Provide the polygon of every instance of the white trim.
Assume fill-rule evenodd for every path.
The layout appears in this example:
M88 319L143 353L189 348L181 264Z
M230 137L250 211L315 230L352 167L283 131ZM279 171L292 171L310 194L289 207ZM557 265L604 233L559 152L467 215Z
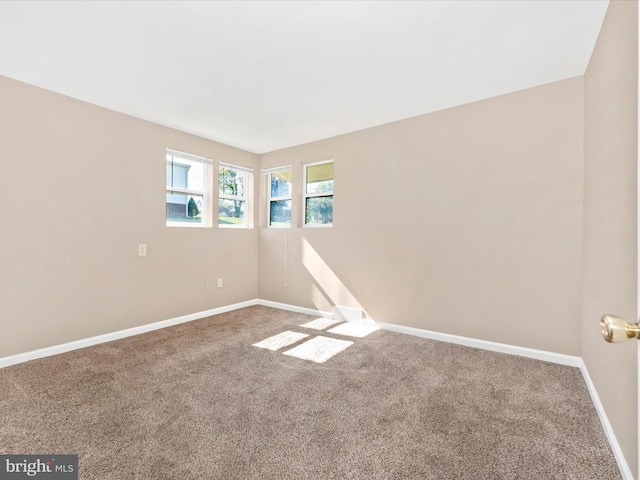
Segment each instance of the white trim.
M303 228L324 228L333 227L333 223L319 224L321 223L315 223L313 224L305 224L304 223Z
M265 175L287 171L292 171L292 165L284 165L286 166L281 166L269 168L265 168L261 170L261 175Z
M198 196L206 197L206 192L202 190L191 189L179 187L173 187L167 186L166 189L167 193L174 194Z
M486 350L531 358L558 364L575 367L579 367L582 361L580 357L557 353L505 344L438 332L400 325L376 322L376 325L381 329L420 337L435 340Z
M305 167L312 166L329 163L335 162L335 159L332 157L327 159L309 163L303 163L304 168Z
M232 164L224 162L219 162L219 168L231 169L244 172L251 173L253 172L253 168L234 164Z
M204 221L199 223L195 222L179 222L167 221L166 224L167 227L177 227L181 228L185 227L190 228L208 228L207 224Z
M267 228L270 229L289 229L291 228L291 224L289 223L290 224L276 225L270 225L272 224L267 225Z
M0 357L0 368L2 368L21 363L58 354L120 339L192 321L251 306L259 305L326 318L332 318L332 313L275 302L257 299L253 299L233 304L156 322L100 335L66 343L6 357Z
M329 319L333 318L333 312L324 311L277 302L259 299L254 299L246 301L144 325L88 338L7 357L0 358L0 368L19 363L119 339L223 313L251 306L259 305ZM373 322L381 329L415 336L487 350L526 357L559 364L582 368L583 362L580 357L481 340L405 326L380 322Z
M62 353L120 339L160 329L179 324L188 322L255 305L258 303L256 299L207 310L174 318L104 334L37 350L0 358L0 368Z
M295 306L293 305L270 301L267 300L257 299L256 302L257 305L265 306L278 309L320 317L330 319L332 318L332 312L322 311L309 308Z
M458 344L475 348L531 358L558 364L576 367L583 365L581 357L499 343L432 331L411 327L374 321L375 325L384 330L441 341ZM333 318L333 312L324 311L271 301L261 299L257 299L255 304L325 318ZM371 321L373 319L364 319Z
M200 163L207 165L212 165L212 159L205 157L197 155L184 152L170 148L166 148L167 155L189 161Z
M612 449L613 453L621 474L624 480L634 480L633 475L625 459L624 455L615 435L614 431L609 421L604 408L600 400L595 386L591 379L584 361L580 358L579 368L587 386L590 396L598 415L606 436Z

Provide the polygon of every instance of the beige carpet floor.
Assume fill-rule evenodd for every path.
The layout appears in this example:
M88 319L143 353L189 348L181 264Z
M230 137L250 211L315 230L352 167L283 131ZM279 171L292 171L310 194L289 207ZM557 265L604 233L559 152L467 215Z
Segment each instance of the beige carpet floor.
M621 478L579 370L575 368L381 331L359 339L300 327L314 317L263 307L252 307L0 370L0 454L79 454L80 479L532 479L612 480ZM354 342L322 364L283 354L290 346L273 351L251 345L288 330L309 335L291 348L319 335Z

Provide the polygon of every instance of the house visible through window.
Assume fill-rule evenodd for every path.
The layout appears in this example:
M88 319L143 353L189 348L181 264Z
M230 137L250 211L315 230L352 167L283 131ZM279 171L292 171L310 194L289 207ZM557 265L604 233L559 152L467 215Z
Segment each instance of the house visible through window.
M267 174L268 188L268 209L269 227L291 227L291 201L292 195L291 191L292 175L291 166L286 166L263 170L263 174Z
M249 182L251 174L251 169L244 167L232 165L224 163L220 163L219 170L219 193L218 224L222 227L248 227L248 202Z
M331 226L333 222L333 199L334 177L334 165L333 161L327 161L304 165L304 226Z
M167 148L166 159L166 226L194 226L207 227L207 202L208 198L207 185L207 168L212 163L210 159L173 150Z

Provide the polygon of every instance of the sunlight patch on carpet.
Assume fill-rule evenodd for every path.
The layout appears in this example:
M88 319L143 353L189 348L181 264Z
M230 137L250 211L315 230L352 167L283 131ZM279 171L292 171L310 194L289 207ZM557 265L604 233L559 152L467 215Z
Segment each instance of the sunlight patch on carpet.
M283 347L290 345L309 336L307 334L289 331L286 331L281 333L274 336L268 338L260 342L253 344L253 346L266 349L273 351L276 351Z
M378 326L372 325L365 325L350 323L343 323L327 331L330 333L359 338L363 338L373 332L379 330Z
M287 351L283 352L284 355L292 356L298 358L312 361L318 363L323 363L338 353L340 353L353 344L353 341L342 340L320 336L317 336Z
M328 327L340 322L336 320L323 318L319 318L313 321L300 325L300 327L303 327L318 330L323 330Z

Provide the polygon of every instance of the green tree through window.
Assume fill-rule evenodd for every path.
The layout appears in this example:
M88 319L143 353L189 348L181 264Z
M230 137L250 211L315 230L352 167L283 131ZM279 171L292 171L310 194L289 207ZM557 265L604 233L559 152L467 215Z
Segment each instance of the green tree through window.
M248 172L241 167L235 167L221 164L219 170L219 225L228 226L246 226L247 186L247 180Z
M305 225L320 225L331 226L333 222L333 210L334 166L332 161L313 164L305 165L305 199L304 210Z

